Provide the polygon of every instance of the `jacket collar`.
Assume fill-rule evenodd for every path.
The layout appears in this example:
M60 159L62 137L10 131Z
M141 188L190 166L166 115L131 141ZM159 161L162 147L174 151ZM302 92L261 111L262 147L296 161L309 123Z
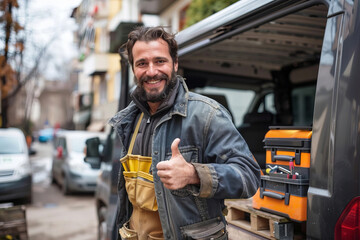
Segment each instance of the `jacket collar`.
M170 117L177 114L181 116L186 117L187 115L187 108L189 96L189 91L184 79L180 76L178 75L177 77L179 81L179 85L177 94L173 107L171 107L168 114L165 114ZM114 127L117 127L121 125L125 125L133 123L133 120L140 111L139 107L132 101L127 107L119 112L112 118L108 121L108 124Z

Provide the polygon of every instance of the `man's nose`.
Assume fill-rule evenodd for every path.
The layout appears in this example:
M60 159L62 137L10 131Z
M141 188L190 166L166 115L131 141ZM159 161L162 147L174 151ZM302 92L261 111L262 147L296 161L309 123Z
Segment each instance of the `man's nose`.
M157 65L155 65L152 63L151 62L148 66L147 73L148 76L152 77L158 74L158 70L156 66Z

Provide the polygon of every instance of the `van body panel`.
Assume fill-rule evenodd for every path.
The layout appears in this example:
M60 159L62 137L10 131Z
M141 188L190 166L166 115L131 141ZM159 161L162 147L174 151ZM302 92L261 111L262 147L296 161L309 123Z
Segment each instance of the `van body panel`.
M360 165L359 153L360 149L359 138L360 106L359 83L360 70L359 66L360 58L360 13L357 1L333 1L332 5L343 6L344 13L333 16L328 20L319 72L314 113L314 126L310 175L310 186L308 196L308 210L307 237L317 239L333 239L336 222L349 202L355 197L360 195L359 179Z
M338 15L328 19L325 33L322 53L320 62L314 111L312 144L311 151L310 184L308 196L308 210L307 233L313 238L320 238L322 229L333 229L337 218L334 216L336 209L332 206L325 205L324 202L328 202L333 196L333 184L334 180L333 176L334 158L334 118L336 114L336 94L338 90L336 76L337 72L333 64L336 63L339 55L338 48L338 38L331 37L339 34L341 30L342 15ZM327 234L327 230L322 234Z
M328 16L330 17L338 14L344 11L344 4L345 0L333 0L330 5L329 8Z

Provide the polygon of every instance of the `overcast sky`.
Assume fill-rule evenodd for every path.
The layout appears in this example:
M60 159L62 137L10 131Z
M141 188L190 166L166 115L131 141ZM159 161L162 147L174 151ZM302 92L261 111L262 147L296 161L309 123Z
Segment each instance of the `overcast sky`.
M25 24L26 34L26 50L24 59L28 68L32 67L34 60L38 55L40 50L48 45L47 54L43 58L41 70L46 77L53 80L66 78L64 67L66 67L70 61L72 57L76 56L76 48L74 48L73 37L73 32L76 28L74 20L70 16L73 8L79 5L82 0L28 0L27 20ZM19 3L21 7L25 7L25 0L20 0Z

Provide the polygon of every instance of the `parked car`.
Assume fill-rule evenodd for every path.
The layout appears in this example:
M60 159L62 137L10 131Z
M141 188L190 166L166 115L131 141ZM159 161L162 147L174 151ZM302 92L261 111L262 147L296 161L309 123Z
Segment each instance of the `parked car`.
M58 133L62 131L62 129L56 128L45 128L40 130L39 129L37 136L38 134L38 141L42 143L45 143L53 140L54 136Z
M32 197L32 173L25 136L21 130L16 128L9 128L5 129L0 129L0 202L11 201L18 199L23 199L30 204Z
M64 195L74 192L91 192L95 191L96 181L100 171L98 167L94 167L91 163L84 161L85 141L89 138L98 137L103 138L105 134L101 133L84 131L76 131L64 130L57 134L54 140L54 144L52 168L52 181L60 185Z

